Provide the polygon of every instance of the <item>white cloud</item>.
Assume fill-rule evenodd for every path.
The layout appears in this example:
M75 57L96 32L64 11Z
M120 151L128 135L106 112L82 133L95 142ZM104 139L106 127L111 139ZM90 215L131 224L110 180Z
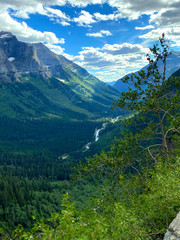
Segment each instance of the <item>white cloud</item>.
M133 1L135 0L125 0L127 1L121 0L93 0L84 0L80 1L72 0L67 1L74 6L80 6L78 7L86 6L89 4L95 4L99 3L100 4L107 3L112 7L117 9L111 14L102 14L97 12L92 15L87 16L87 19L91 19L88 24L85 24L85 21L81 21L83 19L79 19L82 23L81 26L85 26L89 24L91 24L97 21L103 21L114 20L116 21L123 18L128 18L129 20L133 20L137 19L143 14L149 15L153 15L158 12L167 10L169 8L174 6L174 10L176 7L176 14L171 18L175 19L176 17L175 16L179 17L178 11L179 7L178 8L179 0L153 0L149 1L139 0ZM153 27L154 26L150 25L140 29L139 27L139 30L143 30L153 28ZM171 22L175 21L171 19ZM77 20L78 21L78 18L74 18Z
M45 7L56 6L64 6L69 3L71 6L84 7L91 4L101 4L108 3L111 7L119 9L115 14L104 15L105 14L96 13L95 16L100 20L108 20L118 18L124 18L135 19L144 14L153 14L154 12L158 12L162 9L167 9L170 5L179 3L179 0L153 0L149 1L139 0L133 1L135 0L125 0L127 1L121 0L45 0L41 1L37 0L26 1L22 0L8 0L4 1L1 1L0 5L0 9L6 9L10 8L19 11L15 14L27 18L29 13L36 13L45 14Z
M158 37L162 36L162 33L164 33L166 39L174 42L175 43L171 45L174 46L180 46L180 26L176 27L163 27L155 29L151 31L146 34L140 36L140 38L145 39L147 39L149 41L154 41L158 39Z
M63 56L71 61L73 61L74 57L71 55L66 53L62 53Z
M100 71L96 71L90 70L91 74L95 75L96 77L105 82L110 82L115 81L124 76L125 74L126 76L126 72L122 69L116 69L112 70L110 69L108 70Z
M179 0L153 0L149 1L139 0L133 1L135 0L125 0L127 1L121 0L108 0L109 5L113 7L117 7L119 11L119 15L123 18L127 17L128 19L133 20L131 19L136 19L143 14L151 15L152 14L155 12L157 12L164 8L166 8L171 4L179 2Z
M60 47L60 46L48 43L49 44L45 44L46 48L47 47L52 51L57 54L62 55L64 50L64 48Z
M148 50L147 48L143 48L141 45L137 44L134 45L125 43L120 45L116 44L112 45L106 43L102 48L84 47L82 51L80 52L78 56L71 56L71 60L75 61L78 64L85 68L93 74L99 78L104 81L111 81L116 80L128 73L133 72L138 70L147 64L146 58L146 54ZM101 69L101 71L98 70Z
M96 22L96 21L93 16L93 14L92 16L89 12L82 10L79 17L74 18L73 21L75 22L80 26L87 26L91 24Z
M64 26L67 26L71 24L69 23L71 20L69 16L68 16L64 13L61 10L50 7L44 6L42 4L38 4L36 8L30 7L23 7L23 9L20 9L12 8L16 11L13 14L13 16L20 18L27 19L29 18L29 14L34 14L39 13L39 14L47 16L51 20Z
M163 20L165 24L167 21L173 23L179 21L179 15L178 10L180 6L179 0L153 0L149 1L139 0L134 1L134 0L78 0L45 0L41 1L37 0L26 1L22 0L9 0L3 1L1 0L0 4L0 8L3 13L9 8L13 9L15 17L25 18L29 18L29 14L34 14L38 13L50 17L51 19L64 26L69 26L71 21L75 21L78 25L83 26L90 25L98 21L117 20L124 18L131 20L139 18L142 14L151 15L151 21L157 24L162 24ZM105 2L114 8L114 12L110 14L102 14L97 12L92 15L88 12L84 10L82 10L80 15L72 19L64 13L58 9L55 9L59 6L64 6L68 4L72 6L81 7L81 8L91 4L104 4Z
M168 0L166 7L162 8L161 10L157 12L157 11L150 16L150 18L149 22L154 24L156 25L156 29L154 29L147 33L140 36L141 39L143 39L148 42L157 40L162 34L163 33L165 34L165 38L172 42L171 46L180 46L180 13L179 15L180 2L178 1L174 1L170 0L169 2Z
M134 44L124 43L122 44L112 44L114 45L106 44L104 45L103 49L106 53L114 55L129 54L140 53L144 53L145 50L147 51L148 50L143 48L140 44Z
M50 17L51 20L56 21L56 23L60 23L61 25L66 26L70 25L69 21L70 22L71 21L70 17L66 15L66 14L61 11L61 10L48 7L45 8L46 11L45 16L46 14L49 18Z
M179 2L179 7L171 7L173 6L172 4L169 8L163 9L157 13L152 14L150 18L150 23L154 23L160 26L175 26L180 25L180 16L179 12L180 4Z
M68 21L70 20L70 17L68 16L60 10L51 8L49 7L44 8L46 9L48 14L50 14L50 16L56 16Z
M87 5L94 4L102 4L108 1L106 0L64 0L64 4L67 3L71 4L73 6L82 7L86 7Z
M113 35L112 34L110 31L106 30L101 30L100 32L92 33L88 33L85 35L92 37L101 37Z
M53 44L62 44L64 43L64 39L62 37L61 39L57 38L55 34L51 32L43 32L35 30L31 28L24 22L18 22L11 17L8 13L9 12L2 13L0 12L1 31L7 31L11 32L15 35L16 35L18 39L22 41L33 42L45 42Z
M41 14L45 14L45 12L43 4L38 2L37 0L26 1L20 0L9 0L1 2L0 1L0 6L1 12L4 12L8 10L9 8L14 10L14 15L20 18L29 18L29 14L33 14L37 13Z
M99 21L104 21L113 20L117 20L118 18L114 15L116 14L109 14L107 15L99 13L94 13L95 18Z
M140 27L135 27L136 30L145 30L152 29L156 28L152 25L146 25L148 26Z
M71 24L67 22L62 20L63 21L56 20L56 22L61 24L63 26L69 26Z

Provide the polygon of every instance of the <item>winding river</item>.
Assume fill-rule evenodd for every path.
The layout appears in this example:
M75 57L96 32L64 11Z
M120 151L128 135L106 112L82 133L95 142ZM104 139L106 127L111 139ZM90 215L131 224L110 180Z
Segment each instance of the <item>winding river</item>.
M90 146L93 142L97 142L98 141L100 136L99 137L100 131L101 131L105 129L107 127L108 123L108 122L104 123L103 123L101 128L97 129L96 127L94 135L95 137L94 141L92 142L87 143L84 147L85 147L85 151L89 150ZM117 116L114 120L113 118L111 122L115 123L116 122L118 121L121 116Z
M99 135L100 131L104 130L106 127L108 123L103 123L102 128L98 129L95 130L95 141L96 143L99 139Z

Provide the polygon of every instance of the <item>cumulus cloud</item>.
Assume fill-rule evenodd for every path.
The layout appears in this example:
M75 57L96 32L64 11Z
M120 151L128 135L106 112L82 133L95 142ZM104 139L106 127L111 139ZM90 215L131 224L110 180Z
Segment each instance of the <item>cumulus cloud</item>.
M154 23L160 26L176 26L180 24L180 19L179 8L171 7L167 9L163 9L157 13L152 14L150 18L150 23Z
M0 8L2 13L8 9L10 9L14 10L14 15L21 18L29 18L29 14L34 14L36 13L45 14L44 5L36 0L26 1L20 0L16 0L10 1L12 0L9 0L5 1L1 1L0 4Z
M106 30L101 30L100 32L92 33L88 33L85 35L92 37L101 37L113 35L112 34L110 31Z
M52 51L57 54L62 55L64 50L65 49L60 46L48 43L49 44L45 44L46 48L47 47Z
M158 12L162 9L166 8L172 4L175 4L180 1L178 0L153 0L149 1L139 0L136 1L132 0L126 0L124 3L124 0L108 0L109 5L118 8L120 16L125 18L126 17L131 20L134 19L136 19L143 14L150 15L154 13L154 12Z
M61 10L48 7L46 7L45 10L46 10L46 14L44 15L48 15L46 16L50 17L51 20L56 21L56 23L60 23L61 25L66 26L70 25L69 21L70 22L71 21L70 17L66 15L66 14L61 11Z
M71 4L73 6L82 7L86 7L87 5L94 4L102 4L107 2L107 0L64 0L64 5L67 3Z
M137 19L143 14L150 15L148 16L154 15L154 16L161 11L164 11L170 8L176 8L177 12L174 16L173 14L173 19L175 19L179 16L178 12L179 6L179 0L150 0L152 1L136 0L138 1L130 0L125 1L123 0L78 0L80 1L72 0L68 0L68 3L74 6L83 7L87 6L89 4L101 4L106 3L110 5L111 7L116 8L112 14L107 14L95 13L89 17L91 20L90 24L94 23L94 21L99 21L116 20L116 21L123 18L128 18L129 20L133 20ZM151 29L146 27L140 30L149 29ZM152 17L153 22L155 22L155 18ZM85 26L84 22L81 26ZM158 21L158 19L156 19L156 24ZM170 14L171 12L167 13Z
M1 30L3 31L7 31L11 32L15 35L16 35L18 39L22 41L33 42L44 42L58 44L62 44L64 43L64 39L62 38L57 38L55 34L51 32L43 32L35 30L31 28L24 22L18 22L11 17L7 12L3 13L0 13Z
M147 64L146 58L146 54L148 50L147 48L143 48L140 44L130 44L126 43L124 44L113 44L115 45L105 44L102 48L84 47L79 53L79 55L75 56L71 56L71 60L75 61L78 64L85 68L93 74L99 78L104 81L109 81L116 80L128 73L133 72L138 70ZM101 71L98 70L101 69Z
M127 54L140 53L144 53L144 49L145 50L140 44L134 44L125 43L121 44L113 44L115 45L105 44L105 46L103 48L104 51L109 54L116 55Z
M21 0L9 0L5 1L1 1L0 6L1 9L10 8L18 11L19 16L27 18L29 13L40 13L44 14L45 13L44 6L50 7L51 6L65 6L66 4L70 4L71 6L82 7L86 7L87 5L94 4L102 4L106 3L110 5L112 7L117 9L116 13L116 17L120 18L120 17L124 18L135 19L142 15L143 14L153 14L154 12L158 12L162 9L166 9L171 5L175 7L178 3L179 5L179 0L153 0L149 1L139 0L136 1L132 0L125 0L127 1L121 0L77 0L46 0L42 1L36 0L27 1ZM108 20L112 19L114 20L115 18L113 14L105 15L98 13L94 16L100 19L98 20Z
M9 8L13 10L16 17L25 18L29 18L29 15L37 13L48 16L57 23L66 26L70 25L71 20L75 22L81 26L85 26L90 25L98 21L118 20L122 18L127 18L131 20L139 18L142 14L146 14L151 16L151 21L157 24L162 24L162 22L178 22L179 16L178 12L179 6L179 0L153 0L149 1L139 0L136 1L132 0L79 0L45 0L41 1L37 0L26 1L22 0L8 0L0 2L0 9L4 12ZM64 13L57 8L57 6L64 6L67 4L74 6L83 8L91 4L103 4L105 3L109 4L112 8L113 6L114 12L110 14L104 14L98 13L91 14L84 10L81 11L80 16L75 17L72 19ZM169 16L169 18L165 17Z
M152 29L156 28L152 25L146 25L148 26L140 27L135 27L136 30L145 30Z
M73 21L75 22L80 26L87 26L91 24L96 22L96 21L93 17L93 15L92 15L88 12L84 10L82 10L79 17L74 18Z
M26 9L13 10L15 11L11 14L14 16L20 18L27 19L29 18L29 14L36 14L36 13L47 16L50 20L60 24L63 26L67 26L71 24L69 23L71 20L69 16L68 16L64 13L61 10L50 7L44 6L41 4L40 4L36 7L38 8L28 7L24 8Z
M104 21L113 20L117 20L118 19L116 15L114 14L107 14L109 15L98 13L94 13L95 18L99 21Z
M153 13L150 17L149 23L152 23L156 25L156 29L154 29L145 34L141 35L140 38L145 40L148 41L152 41L157 40L159 36L161 36L163 32L165 34L165 38L169 40L175 42L170 46L180 46L180 13L179 15L180 1L171 0L167 2L166 1L166 6L165 6L160 10Z
M140 36L140 38L145 39L149 40L148 41L152 40L153 41L157 40L157 38L161 36L163 32L165 34L165 38L171 41L173 41L174 42L170 45L173 46L180 46L180 26L177 27L163 27L155 29L147 33Z

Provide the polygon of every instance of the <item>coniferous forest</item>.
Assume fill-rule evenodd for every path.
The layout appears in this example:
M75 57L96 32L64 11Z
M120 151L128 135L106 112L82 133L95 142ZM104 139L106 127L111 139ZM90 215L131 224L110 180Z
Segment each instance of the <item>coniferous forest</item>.
M124 240L137 239L158 240L162 239L169 225L180 209L180 157L179 153L180 141L180 114L179 109L180 71L175 72L170 78L166 79L166 66L167 58L171 53L168 44L163 35L151 49L147 56L148 64L147 71L140 71L122 79L124 83L131 81L133 87L126 92L119 93L119 100L112 102L112 111L120 110L128 115L114 124L109 124L102 134L102 138L87 151L82 150L85 143L92 141L88 136L93 134L95 126L101 127L102 122L86 121L79 123L74 121L69 126L64 122L58 128L58 120L54 119L53 124L49 125L49 121L43 120L39 124L38 120L21 123L21 131L19 131L19 122L12 122L5 118L1 118L1 130L0 143L3 147L0 158L0 239L60 239L111 239ZM64 142L65 147L70 156L66 157L66 151L60 152L59 144L63 144L62 138L71 139ZM74 125L81 124L81 132L76 132ZM160 72L158 64L161 60L164 69ZM78 145L74 144L74 138L79 138ZM110 143L111 135L117 137ZM4 136L8 127L8 136ZM48 144L48 151L43 151ZM53 131L53 136L55 140L50 138ZM18 146L16 152L14 146Z

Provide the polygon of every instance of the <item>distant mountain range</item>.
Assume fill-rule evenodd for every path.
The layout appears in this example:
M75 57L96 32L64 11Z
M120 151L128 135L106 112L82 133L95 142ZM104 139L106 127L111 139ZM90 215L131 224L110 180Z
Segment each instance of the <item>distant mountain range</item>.
M172 74L173 73L179 69L180 69L180 51L173 51L167 58L166 74L166 78L169 78ZM128 87L131 87L132 89L132 85L125 83L121 82L122 78L121 78L115 82L112 86L114 87L121 92L124 91L128 91ZM163 63L159 61L158 66L161 73L163 65ZM140 69L146 71L148 65ZM131 76L131 74L129 74L125 76ZM125 77L124 75L123 79ZM137 72L136 73L137 75Z
M63 120L84 119L98 118L112 113L110 110L111 103L118 98L119 94L117 90L102 82L90 74L84 69L63 56L51 52L46 46L41 43L32 44L18 41L15 36L8 32L0 32L0 105L1 117L4 116L19 118L25 118L55 117Z

